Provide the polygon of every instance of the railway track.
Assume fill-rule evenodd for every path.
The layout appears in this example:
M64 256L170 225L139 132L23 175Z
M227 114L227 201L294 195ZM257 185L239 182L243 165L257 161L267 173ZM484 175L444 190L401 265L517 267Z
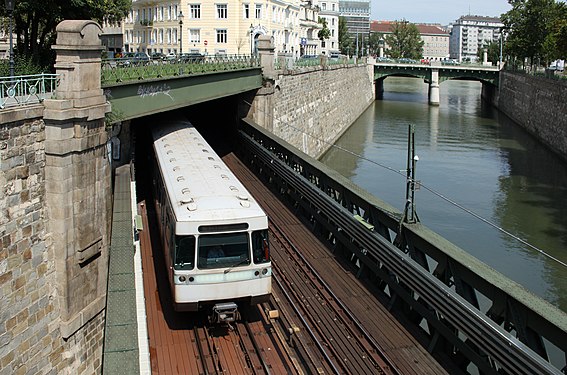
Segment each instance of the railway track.
M325 369L324 373L347 374L401 374L395 365L340 299L324 281L281 230L271 222L271 234L279 246L278 251L273 251L272 262L274 269L274 293L287 299L287 306L277 304L279 310L284 311L293 325L293 333L299 327L309 334L299 336L297 340L304 346L303 352L313 352L312 347L316 346L319 359L313 361L314 354L309 355L312 363L326 363L316 370ZM280 301L284 298L276 298Z
M172 308L167 279L151 205L139 204L139 211L143 218L145 231L140 232L152 374L159 374L393 374L402 373L407 374L446 373L397 323L389 318L379 303L356 284L351 274L337 267L336 262L326 249L315 244L313 237L308 237L293 215L284 211L283 207L236 158L231 155L227 164L239 171L239 177L270 214L272 257L275 275L273 281L273 298L267 303L241 311L244 320L229 327L209 326L206 317L199 314L174 312Z
M205 374L288 374L297 372L283 341L274 328L269 312L263 310L261 306L245 308L241 312L242 320L232 325L210 325L203 313L180 313L173 310L165 273L158 242L151 238L158 235L152 228L151 209L146 210L146 204L140 204L139 208L146 230L141 233L146 303L151 360L153 374L186 374L190 373Z

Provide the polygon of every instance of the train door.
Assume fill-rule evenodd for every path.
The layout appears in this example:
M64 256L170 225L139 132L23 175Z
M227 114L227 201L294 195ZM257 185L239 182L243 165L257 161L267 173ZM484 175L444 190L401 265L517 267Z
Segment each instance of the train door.
M164 235L163 242L164 244L163 249L164 259L167 269L168 275L168 279L171 287L173 288L173 271L174 273L173 266L174 266L173 262L174 244L173 246L174 232L174 226L171 220L169 212L165 212L164 229Z

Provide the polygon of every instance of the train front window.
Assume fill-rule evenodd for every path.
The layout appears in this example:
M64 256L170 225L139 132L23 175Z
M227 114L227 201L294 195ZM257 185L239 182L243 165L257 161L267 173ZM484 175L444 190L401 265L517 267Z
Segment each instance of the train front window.
M179 270L190 270L194 268L195 250L195 236L176 236L175 241L176 246L175 246L174 269Z
M199 236L198 243L198 268L203 269L223 268L230 267L236 267L250 264L250 257L248 235L245 231L240 233L229 233L205 235Z
M254 231L252 234L252 244L254 263L258 264L261 263L266 263L270 261L269 245L268 240L268 230L262 230L258 231Z

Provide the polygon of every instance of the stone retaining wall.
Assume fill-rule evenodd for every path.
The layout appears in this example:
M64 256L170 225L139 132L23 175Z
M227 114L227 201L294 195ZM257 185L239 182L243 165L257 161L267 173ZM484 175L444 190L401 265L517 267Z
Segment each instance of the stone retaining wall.
M373 66L362 65L354 66L346 66L306 68L302 71L291 72L277 75L268 88L260 91L254 99L251 110L248 115L257 123L312 157L319 158L368 107L374 101Z
M567 82L554 80L542 77L536 77L528 75L502 71L500 78L500 87L497 102L498 109L543 142L567 161Z
M47 211L45 195L46 176L45 125L42 117L43 105L1 111L0 118L0 238L1 245L0 252L0 375L51 373L91 374L100 372L104 312L100 314L85 325L84 329L64 341L60 331L60 309L57 296L55 261L52 237L47 228Z

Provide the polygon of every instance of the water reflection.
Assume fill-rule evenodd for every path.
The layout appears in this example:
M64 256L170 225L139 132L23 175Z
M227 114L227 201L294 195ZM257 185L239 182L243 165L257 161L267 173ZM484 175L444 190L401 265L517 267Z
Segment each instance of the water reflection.
M336 144L364 157L359 158L334 148L322 157L322 161L384 201L402 210L405 197L405 180L403 175L379 166L371 161L402 171L406 168L408 124L414 124L416 131L416 151L420 159L417 168L417 178L425 185L563 261L567 262L567 222L562 216L567 210L567 165L525 132L480 99L480 82L446 81L441 84L440 107L432 107L427 104L427 86L422 80L407 78L386 78L384 100L375 102ZM567 312L567 269L424 189L416 195L417 213L423 223L486 263Z

